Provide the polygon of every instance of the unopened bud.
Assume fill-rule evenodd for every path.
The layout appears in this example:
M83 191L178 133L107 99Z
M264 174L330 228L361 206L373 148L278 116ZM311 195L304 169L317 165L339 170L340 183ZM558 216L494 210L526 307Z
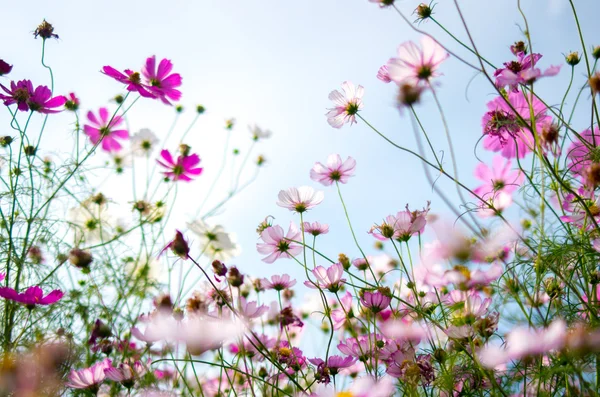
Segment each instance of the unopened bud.
M567 64L571 66L574 66L580 63L580 58L579 53L575 51L568 54L565 59Z
M227 267L222 262L218 260L214 260L212 263L213 272L217 275L220 276L225 276L227 273Z
M239 287L243 284L244 278L244 277L235 266L232 266L229 270L227 275L227 279L230 285L234 287Z
M90 265L93 261L93 257L89 251L82 250L78 248L74 248L69 252L69 256L68 258L70 263L76 267L83 270L88 269Z

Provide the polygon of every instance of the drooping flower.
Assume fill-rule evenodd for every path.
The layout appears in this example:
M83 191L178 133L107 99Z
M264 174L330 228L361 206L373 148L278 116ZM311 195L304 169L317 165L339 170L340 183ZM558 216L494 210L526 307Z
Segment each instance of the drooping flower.
M153 55L147 59L145 64L141 72L146 81L146 88L157 98L167 105L171 105L170 100L177 101L181 99L181 93L177 88L181 86L182 82L181 76L177 73L171 73L173 66L172 62L167 59L162 59L157 67L156 62L156 57Z
M536 64L542 56L541 54L532 54L526 55L525 52L517 52L517 61L513 61L504 63L504 68L497 69L494 73L496 79L495 83L498 88L508 86L515 93L519 84L530 84L537 79L544 76L553 76L559 73L560 69L560 65L556 66L551 66L543 72L539 68L535 68Z
M330 109L328 113L326 114L328 123L335 128L341 128L346 123L356 123L356 114L363 108L362 97L364 93L364 88L360 85L355 88L354 84L348 81L342 82L342 89L343 93L337 90L332 91L329 95L329 99L334 102L335 107Z
M421 48L411 41L405 42L398 47L397 57L390 59L387 65L390 79L399 85L408 84L412 86L423 85L428 85L432 79L441 75L437 70L443 61L447 59L449 55L434 39L429 36L423 36L421 40Z
M292 241L293 240L297 241L301 239L301 233L295 225L291 221L287 234L285 234L283 228L280 226L270 226L261 232L261 237L263 243L257 243L257 249L259 253L267 255L266 257L261 260L267 263L271 263L280 258L290 258L299 254L302 250L302 246Z
M79 370L72 370L69 375L69 380L66 385L67 387L79 389L87 389L96 391L101 383L106 379L105 370L112 367L112 361L106 357L105 359L95 364L90 367Z
M37 305L50 305L55 303L60 300L64 296L63 292L57 289L52 291L44 296L42 288L38 286L34 286L27 288L26 292L20 293L13 289L8 287L0 287L0 297L20 303L21 303L30 308L33 308Z
M480 163L476 168L474 174L476 178L484 183L473 191L481 197L485 198L489 195L493 195L498 192L502 191L507 193L511 193L515 191L523 181L524 177L520 170L511 170L512 162L510 159L504 159L498 155L493 158L491 169L486 163Z
M168 150L164 149L160 152L161 159L157 160L158 164L167 169L163 173L165 176L173 181L177 181L181 180L187 182L191 181L193 177L200 175L203 169L200 167L196 167L200 162L200 157L196 154L189 155L187 154L182 154L178 156L176 162Z
M278 291L290 288L296 284L296 280L292 279L287 273L282 275L275 275L271 276L271 280L265 278L261 279L261 286L266 289L272 289Z
M6 74L10 73L13 67L13 66L8 64L8 63L1 59L0 60L0 76L6 75Z
M329 230L329 226L326 224L322 224L318 222L314 222L312 223L308 222L304 222L304 232L312 235L316 237L317 236L323 234L327 234Z
M299 213L302 213L312 208L322 202L324 196L322 191L316 191L311 187L307 186L303 186L298 188L293 187L286 190L281 190L278 195L277 205Z
M108 152L115 152L120 150L122 147L118 140L126 140L129 136L127 129L115 129L125 121L121 116L115 115L111 116L109 113L107 108L103 107L98 112L99 118L91 111L87 112L87 117L91 124L84 124L84 133L89 136L93 144L96 144L101 141L102 149Z
M187 259L190 251L189 246L182 233L178 230L176 230L176 234L174 239L167 245L162 249L161 254L166 250L169 249L176 255L183 259Z
M496 152L500 152L504 158L524 158L533 148L534 142L532 132L522 123L532 124L529 101L521 91L518 92L510 92L506 98L499 96L487 103L488 112L485 113L482 119L483 133L485 137L483 143L484 148ZM534 97L531 103L535 120L536 131L541 131L545 125L551 123L551 117L546 114L548 108L539 100ZM511 104L517 113L512 110L507 101Z
M124 73L121 72L110 66L104 66L102 70L103 73L121 83L126 84L126 89L131 92L138 92L141 96L149 98L156 98L157 96L152 93L146 88L142 82L140 73L129 69L124 70Z
M0 84L0 87L9 95L0 94L0 99L2 99L5 106L9 106L13 104L17 104L17 109L20 111L29 111L29 106L28 102L30 98L34 91L33 85L30 80L21 80L17 82L11 81L10 85L10 89Z
M337 182L345 184L351 176L353 176L356 165L356 161L351 157L348 157L343 163L339 154L330 154L325 165L317 161L310 172L310 178L314 181L318 182L326 186L332 185L333 183Z
M327 362L319 358L309 359L309 363L310 362L318 367L323 367L327 368L330 374L334 376L339 373L340 369L347 368L353 365L357 361L356 358L348 356L347 357L343 357L336 355L331 355L327 360Z
M318 266L312 270L312 273L315 277L318 288L322 289L326 289L333 293L338 292L345 280L346 279L342 278L344 271L343 265L340 263L336 263L326 269L322 266ZM310 288L317 288L314 284L309 281L305 281L305 285Z
M387 64L385 64L380 67L376 76L379 80L385 83L389 83L392 81L389 75L389 72Z
M104 369L105 377L110 380L121 383L125 388L129 389L134 386L135 381L141 377L146 371L143 365L138 361L136 361L132 364L122 363L117 367L112 367L112 365Z

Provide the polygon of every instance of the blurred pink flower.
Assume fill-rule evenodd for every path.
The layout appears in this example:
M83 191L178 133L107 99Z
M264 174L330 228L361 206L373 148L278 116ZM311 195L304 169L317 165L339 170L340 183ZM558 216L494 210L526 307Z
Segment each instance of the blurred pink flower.
M259 306L257 302L255 301L248 302L245 297L240 297L240 314L247 319L252 319L257 318L261 316L269 310L269 306L263 305Z
M148 89L144 87L141 80L141 76L139 72L135 72L129 69L125 69L123 73L110 66L104 66L102 70L104 74L118 81L119 82L127 85L126 90L133 92L138 92L141 96L149 98L155 98L157 96L148 91Z
M347 291L340 299L340 307L336 308L331 311L331 317L333 321L333 326L335 330L339 330L344 326L346 322L349 317L348 315L352 310L352 305L353 297L351 293Z
M540 54L533 54L527 55L523 52L516 53L518 60L504 63L504 68L497 69L494 73L496 86L501 88L502 87L509 86L512 91L516 92L519 84L529 84L541 77L546 76L553 76L558 74L560 70L560 66L551 66L543 72L539 68L535 68L536 63L543 56Z
M369 233L379 240L384 241L391 238L403 242L408 241L414 234L423 232L427 222L427 216L429 212L429 207L430 203L428 202L426 207L421 210L410 211L407 204L405 210L398 212L395 216L391 215L387 216L382 224L371 227Z
M33 286L28 288L25 292L19 293L13 289L8 287L0 287L0 297L17 302L21 303L31 308L35 307L37 305L48 305L53 304L60 300L64 296L63 292L57 289L52 291L45 296L44 296L42 288L38 286Z
M152 94L166 104L169 105L172 103L168 100L178 101L181 97L181 93L177 88L181 86L182 83L182 79L180 75L176 73L171 73L173 66L172 62L167 59L162 59L157 68L156 63L156 56L152 56L147 59L141 72L145 79L146 87Z
M384 82L385 83L390 83L391 81L387 64L385 64L379 68L378 72L376 76L379 80Z
M476 178L484 183L475 189L474 193L484 198L490 194L493 196L495 192L503 191L507 193L511 193L515 191L524 180L524 176L519 169L511 170L512 162L510 159L505 159L499 155L493 157L491 169L487 164L483 163L478 164L475 170L474 174Z
M341 128L346 123L356 123L356 119L355 115L363 108L362 97L364 93L364 89L360 84L356 89L353 83L346 81L342 83L342 93L337 90L332 91L329 95L329 99L334 102L335 107L328 110L330 111L326 114L328 123L335 128Z
M116 114L111 117L106 107L99 108L99 120L92 111L87 112L87 117L91 124L84 124L84 133L89 136L93 144L96 144L101 141L102 149L108 152L114 152L119 151L122 147L117 139L124 140L129 137L128 131L124 129L116 129L114 128L123 123L124 119Z
M204 168L200 167L196 167L200 162L200 157L196 154L189 155L187 154L180 154L175 161L169 150L163 149L160 154L161 159L157 160L158 164L167 170L162 172L166 177L173 181L178 181L180 180L188 182L192 180L192 178L201 174Z
M146 371L143 365L139 361L135 361L132 365L126 363L122 363L116 368L111 366L104 369L104 371L106 378L113 381L122 383L127 389L131 388L134 384L135 380L142 376Z
M296 284L296 280L290 278L289 274L284 274L280 276L276 275L271 276L271 280L264 278L261 281L261 286L266 289L271 289L279 291L290 288Z
M315 277L317 286L321 289L327 289L331 292L337 292L345 280L342 276L344 271L344 269L341 263L336 263L326 269L322 266L318 266L312 270L312 273ZM315 285L309 281L305 281L304 283L307 287L315 289Z
M414 86L424 83L427 85L433 78L440 76L437 70L443 61L444 61L450 56L434 39L426 35L421 38L421 49L412 41L405 42L398 47L397 57L390 59L387 65L390 79L399 85L406 84Z
M316 237L317 236L323 234L327 234L329 230L329 226L326 224L322 224L318 222L314 222L312 223L308 222L304 222L304 232L312 235Z
M66 386L71 388L97 390L98 386L105 380L105 369L112 368L112 363L110 359L106 358L102 361L100 361L90 367L79 370L72 370L69 375L69 380L66 385Z
M567 157L570 159L569 166L570 171L576 174L582 175L587 168L592 165L595 161L594 157L598 147L600 146L600 129L596 126L593 132L589 128L580 133L580 137L574 137L574 141L570 146L567 152Z
M353 176L356 165L356 161L351 157L348 157L343 163L339 154L330 154L325 165L317 161L310 172L310 178L314 181L318 182L326 186L332 185L333 183L338 182L345 184L351 176Z
M322 191L316 191L311 187L307 186L303 186L298 188L293 187L286 190L281 190L278 195L278 200L276 204L280 206L299 213L302 213L314 207L322 202L324 196Z
M301 240L301 233L293 223L290 224L287 234L284 234L284 231L280 225L272 226L267 228L261 232L261 237L263 243L257 243L257 249L259 253L269 255L261 260L267 263L271 263L280 258L290 258L299 254L302 250L302 246L290 240Z

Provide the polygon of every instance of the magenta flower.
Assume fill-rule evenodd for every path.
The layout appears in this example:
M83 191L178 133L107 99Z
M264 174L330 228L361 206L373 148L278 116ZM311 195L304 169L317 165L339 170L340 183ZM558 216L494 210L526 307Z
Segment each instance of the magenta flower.
M190 251L189 246L182 233L178 230L176 230L176 234L174 239L160 251L159 257L165 250L169 249L178 256L183 259L187 259Z
M29 107L28 102L30 98L34 91L33 86L30 80L21 80L17 82L11 81L10 85L10 89L0 84L0 87L9 95L0 94L0 99L2 99L5 106L9 106L13 104L17 104L18 111L28 111Z
M387 63L379 68L378 72L376 76L379 80L384 82L385 83L389 83L392 81L390 77L388 68Z
M513 111L504 98L499 96L487 103L488 112L482 118L483 133L485 136L483 144L484 148L496 152L501 152L502 156L506 158L525 157L533 148L534 141L531 131L523 126L523 119L528 125L531 124L529 101L522 92L510 92L507 99L517 112L518 116ZM535 97L532 102L536 128L540 132L544 126L551 123L551 117L546 115L547 107Z
M146 81L147 89L156 97L169 106L172 103L168 100L178 101L181 97L181 93L177 88L181 86L182 82L182 79L180 75L176 73L171 74L173 66L172 62L167 59L162 59L157 68L156 63L156 56L147 57L146 63L141 72Z
M425 83L427 86L431 79L441 76L437 70L443 61L447 59L449 55L434 39L428 36L423 36L421 40L421 49L413 41L405 42L398 47L397 57L390 59L387 65L389 72L389 78L399 85L407 84L414 86Z
M10 73L13 67L13 66L8 64L8 63L1 59L0 60L0 76L6 75L6 74Z
M577 193L581 200L573 194L569 194L564 197L562 208L567 215L560 216L561 220L568 223L572 223L580 228L590 229L594 227L594 223L589 217L586 208L590 211L590 213L596 221L596 223L600 223L600 196L596 196L595 191L581 187L578 189Z
M182 180L188 182L192 180L192 178L201 174L203 169L200 167L196 167L200 162L200 157L196 154L189 155L183 154L178 156L176 162L168 150L163 149L160 154L162 161L157 159L157 163L168 170L162 173L168 178L174 181Z
M493 158L491 169L486 163L480 163L476 168L474 174L476 178L483 182L484 184L474 189L474 193L484 198L489 195L493 195L500 191L511 193L515 191L523 181L524 177L520 170L511 170L512 162L510 159L505 159L498 155Z
M44 86L38 86L31 94L28 101L28 105L30 110L45 114L57 113L62 111L62 109L52 109L54 108L61 107L67 102L67 98L61 95L61 96L52 97L52 91L48 87Z
M518 59L519 60L504 63L504 68L497 69L494 73L496 80L496 87L502 87L509 86L512 91L516 92L519 84L529 84L541 77L546 76L553 76L559 73L560 69L560 66L551 66L543 72L539 68L535 68L535 65L543 55L539 54L533 54L527 55L523 52L520 52L516 54Z
M261 260L267 263L271 263L280 258L290 258L299 254L302 250L302 246L291 241L293 240L297 241L301 239L301 233L293 223L290 224L287 234L284 234L284 231L280 225L272 226L267 228L261 232L261 237L263 243L257 243L257 249L259 253L269 255Z
M90 367L79 370L72 370L69 375L69 380L66 385L67 387L79 389L87 389L97 391L99 385L105 380L105 369L112 368L112 363L110 359L107 358L102 361L98 362Z
M261 286L266 289L272 289L278 291L290 288L296 284L296 280L292 279L289 275L285 274L280 276L276 275L271 276L271 280L264 278L261 281Z
M304 232L312 235L316 237L317 236L323 234L327 234L329 230L329 226L326 224L320 224L319 222L315 222L311 223L309 222L305 222L303 223L304 227Z
M342 82L342 89L343 93L337 90L332 91L329 95L329 99L334 102L335 107L330 109L328 113L326 114L328 123L335 128L341 128L346 123L356 123L356 114L363 108L362 97L364 93L364 88L360 85L355 88L354 84L348 81Z
M69 93L69 94L66 99L67 99L65 103L65 108L72 111L76 111L78 110L80 105L80 101L78 97L73 93Z
M364 307L368 308L374 313L378 313L387 308L391 301L391 297L387 296L383 294L379 291L369 292L371 291L365 291L360 299L361 303Z
M53 290L44 297L42 289L38 286L31 286L23 293L19 293L13 289L8 287L0 287L0 297L24 304L29 308L33 308L37 305L47 305L54 304L62 298L64 294L61 290Z
M149 98L155 98L158 97L147 90L144 86L141 81L141 77L139 72L135 72L129 69L124 70L124 73L121 72L110 66L104 66L102 70L107 76L111 77L119 82L127 85L126 90L133 92L138 92L141 96Z
M278 200L276 204L280 206L299 213L302 213L314 207L322 202L324 196L322 191L316 191L311 187L307 186L303 186L298 188L290 188L286 190L281 190L278 195Z
M332 185L334 182L347 183L349 178L353 176L356 165L356 161L351 157L348 157L343 163L339 154L330 154L325 165L317 161L310 172L310 178L314 181L318 182L326 186Z
M84 124L84 133L89 136L93 144L98 144L101 140L102 149L108 152L114 152L119 151L122 147L118 140L126 140L129 136L128 131L124 129L114 129L125 121L122 117L117 115L111 116L106 107L101 107L98 112L99 118L91 111L87 112L87 117L91 124Z
M307 360L318 367L324 367L329 369L330 374L334 376L339 373L340 369L347 368L353 365L357 361L356 358L348 356L344 357L333 355L328 358L327 362L319 358L315 358Z
M343 265L340 263L336 263L326 269L322 266L317 266L312 272L316 279L317 287L309 281L305 281L304 283L307 287L315 289L318 287L320 289L326 289L333 293L338 292L345 280L342 276L344 271Z
M4 280L6 276L6 274L4 273L0 273L0 282L4 281Z

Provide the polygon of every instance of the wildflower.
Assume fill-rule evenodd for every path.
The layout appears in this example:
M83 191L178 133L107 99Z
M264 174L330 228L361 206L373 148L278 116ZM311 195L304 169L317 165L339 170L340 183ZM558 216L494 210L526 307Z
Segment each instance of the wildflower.
M511 193L515 191L523 181L524 177L520 170L511 170L512 163L510 159L503 160L502 156L494 156L491 169L486 163L480 163L476 168L474 174L476 178L483 182L484 184L474 189L474 193L482 197L502 191L507 193Z
M146 371L142 364L138 361L135 361L132 365L125 363L119 364L118 368L112 367L112 365L104 369L104 372L107 379L117 382L121 383L125 388L130 389L134 384L136 379L139 379Z
M393 80L390 79L389 72L387 64L383 64L379 69L376 76L379 80L385 83L389 83Z
M8 64L8 63L1 59L0 60L0 76L6 75L6 74L10 73L13 67L13 66Z
M287 233L286 235L280 225L272 226L268 227L261 232L262 243L257 244L257 249L259 253L269 255L261 260L267 263L271 263L280 258L290 258L299 254L302 250L302 246L296 243L292 242L292 240L299 240L301 237L301 233L293 223L291 222Z
M364 93L364 88L360 85L356 88L352 82L346 81L342 83L342 89L343 93L337 90L332 91L329 95L329 99L334 102L335 107L328 110L330 111L326 114L328 123L335 128L341 128L345 123L356 124L356 114L363 108L362 97Z
M345 184L351 176L353 176L356 165L356 161L351 157L348 157L343 163L339 154L332 154L328 156L326 164L316 162L310 172L310 178L314 181L318 182L326 186L329 186L336 182Z
M286 190L281 190L278 195L277 205L299 213L302 213L312 208L322 202L323 198L323 192L319 191L315 191L312 187L303 186L298 188L290 188Z
M259 306L256 301L247 302L245 298L241 296L240 301L240 314L247 319L253 319L257 318L261 316L269 310L269 306L263 305Z
M304 222L304 232L312 235L315 237L322 234L327 234L329 230L329 226L326 224L321 224L318 222L314 222L312 223L308 222Z
M377 346L378 342L382 339L380 335L376 334L372 334L368 335L361 335L355 338L349 338L339 343L337 347L341 353L357 358L360 361L365 362L370 359L372 355L379 347Z
M494 73L496 79L495 83L497 87L502 87L509 86L512 92L517 92L518 84L530 84L539 78L545 76L554 76L560 72L560 66L551 66L543 72L539 68L535 68L536 64L542 56L541 54L535 54L526 55L525 52L520 52L516 54L518 60L504 63L504 68L497 69Z
M433 11L433 7L424 3L422 3L416 8L415 12L419 18L416 20L421 21L427 19L432 15Z
M201 161L197 154L189 155L184 154L177 157L177 161L174 160L169 150L163 149L160 154L162 160L157 160L158 164L167 169L167 171L163 171L164 176L175 181L181 180L186 181L191 181L192 177L200 175L203 169L203 168L195 166Z
M304 324L296 314L294 314L292 307L284 307L278 315L279 324L281 328L289 326L303 327Z
M82 389L88 389L92 391L97 391L99 386L105 380L105 373L104 371L112 366L112 361L107 358L89 367L79 370L72 370L69 375L69 380L66 385L71 388Z
M54 38L58 39L59 37L58 35L54 33L54 29L53 25L49 23L44 19L42 23L37 27L33 34L36 40L38 36L43 38L45 41L45 39Z
M361 303L364 307L368 308L374 313L378 313L388 307L391 301L391 297L379 291L370 292L365 290L360 299Z
M579 136L569 147L567 155L570 161L569 166L570 171L580 175L586 172L587 169L595 163L600 163L600 130L597 126L592 133L590 129L585 130L579 134Z
M423 210L417 211L410 211L407 204L405 210L398 212L395 216L391 215L387 216L382 224L373 226L369 232L371 234L380 241L384 241L388 239L394 239L402 242L407 241L415 234L423 232L427 222L427 215L429 211L429 201L427 205Z
M0 88L1 88L9 95L0 94L0 99L2 99L5 106L9 106L13 104L17 104L17 109L20 111L29 111L29 106L28 101L34 91L33 86L30 80L21 80L15 83L15 81L11 81L10 85L10 89L0 84Z
M137 92L143 97L152 98L156 98L157 96L149 91L149 88L142 83L141 76L139 72L135 72L129 69L124 70L124 73L121 72L112 67L107 65L103 67L102 72L106 75L114 79L119 82L127 85L126 89L131 92Z
M442 62L448 58L449 54L432 38L428 36L423 36L421 40L421 49L412 41L402 43L398 49L396 58L389 59L388 66L390 79L399 85L408 84L415 86L422 84L428 85L430 81L440 75L437 71Z
M575 66L581 61L579 53L576 51L569 53L565 58L566 63L571 66Z
M250 126L248 127L251 133L253 141L257 141L260 139L265 139L269 138L272 134L273 133L269 130L259 128L257 125L253 125L255 126Z
M578 197L574 194L569 194L565 196L562 207L567 214L560 217L561 220L568 223L572 223L581 229L585 227L588 229L594 227L594 222L589 217L588 210L596 223L600 222L600 196L596 196L595 191L591 189L586 189L582 187L577 190Z
M285 289L288 289L292 287L296 284L296 280L292 279L288 274L284 274L280 276L276 275L271 276L271 281L265 278L261 279L261 284L262 288L268 289L272 289L276 291L281 291Z
M593 94L595 95L599 93L600 93L600 72L597 72L589 78L589 84Z
M310 362L318 367L322 366L326 367L333 376L337 375L341 369L350 367L356 362L356 358L348 356L347 357L343 357L336 355L331 355L327 360L327 362L319 358L309 359L309 363Z
M407 106L409 107L416 103L420 101L421 94L426 89L422 86L418 85L413 85L406 83L404 83L399 86L399 91L397 96L397 100L399 108L402 109L403 106Z
M64 105L66 109L72 111L76 111L78 110L80 105L80 101L78 97L73 93L68 93L70 94L66 97L66 101Z
M84 133L89 136L93 144L102 143L102 149L108 152L114 152L119 151L122 147L118 140L126 140L129 136L128 130L122 129L114 129L125 121L121 116L116 115L110 116L107 108L103 107L99 109L99 120L92 111L88 112L87 117L91 124L84 124Z
M235 243L233 235L226 233L222 225L218 225L212 226L200 219L187 223L188 229L201 238L200 245L206 247L212 258L216 258L221 260L226 261L239 254L240 250L239 246Z
M533 135L527 126L531 126L529 99L521 92L510 92L506 99L500 96L487 103L488 112L482 118L483 133L485 136L483 144L484 148L496 152L500 152L504 158L522 158L533 149ZM546 114L547 109L545 105L535 97L532 101L533 112L537 131L542 130L543 126L551 122L551 117ZM506 101L510 103L517 113L516 115Z
M227 280L229 284L233 287L239 287L243 285L244 281L244 275L234 266L233 266L229 268L227 276Z
M161 252L161 255L165 250L170 249L176 255L183 259L187 259L189 254L189 248L188 244L183 235L180 231L176 230L176 234L174 239L166 246L165 246Z
M342 276L344 271L342 264L336 263L326 269L322 266L317 266L312 272L316 279L316 286L309 281L305 281L305 285L310 288L328 289L332 293L338 292L345 280Z
M141 72L146 81L147 89L156 97L169 106L171 104L169 100L178 101L181 97L181 93L177 88L181 86L182 82L182 79L180 75L176 73L171 73L173 66L171 61L167 59L162 59L157 68L156 63L156 56L147 57L146 63Z
M31 92L27 103L31 111L35 111L40 113L45 114L57 113L62 111L62 109L57 110L52 108L62 107L66 102L67 98L63 96L52 97L52 93L50 89L46 86L37 86L33 92Z
M333 321L333 328L336 330L343 328L347 321L354 316L352 310L352 305L353 297L350 292L346 292L340 299L340 307L336 308L331 311L331 317Z
M34 286L27 288L26 292L20 293L13 289L8 287L0 287L0 297L20 303L21 303L31 309L38 305L50 305L55 303L60 300L64 296L63 292L57 289L52 291L45 296L44 296L42 288L38 286Z

